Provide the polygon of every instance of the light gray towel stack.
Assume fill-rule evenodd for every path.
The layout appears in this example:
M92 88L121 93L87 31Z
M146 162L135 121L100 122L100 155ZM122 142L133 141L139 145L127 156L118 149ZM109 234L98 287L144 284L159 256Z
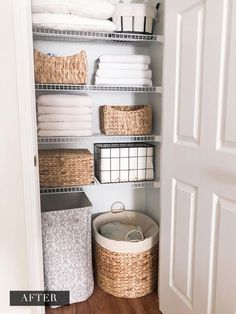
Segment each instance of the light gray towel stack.
M54 94L52 95L43 95L39 96L37 100L38 118L38 135L42 136L92 136L92 103L91 98L87 95L68 95Z

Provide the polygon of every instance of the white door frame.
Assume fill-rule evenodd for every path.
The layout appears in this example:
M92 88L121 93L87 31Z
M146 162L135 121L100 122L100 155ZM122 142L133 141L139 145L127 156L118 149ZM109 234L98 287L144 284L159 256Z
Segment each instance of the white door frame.
M17 71L17 77L18 103L20 122L20 132L21 146L22 164L24 191L24 199L27 240L28 251L29 285L30 289L35 290L44 290L43 273L43 258L42 251L41 228L40 203L40 190L38 176L38 167L34 165L34 159L38 160L37 153L37 136L35 106L34 73L33 50L31 11L31 0L12 0L13 6L13 13L15 28L15 44ZM45 314L44 307L32 307L31 313L38 314Z

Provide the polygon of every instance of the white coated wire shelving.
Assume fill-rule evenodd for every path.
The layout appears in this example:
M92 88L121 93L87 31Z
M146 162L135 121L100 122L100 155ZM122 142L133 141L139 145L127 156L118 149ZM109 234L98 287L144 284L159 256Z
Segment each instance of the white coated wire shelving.
M65 31L54 30L34 27L33 30L33 36L34 40L79 42L83 41L88 42L101 42L117 44L123 44L142 45L163 43L163 35L134 34L130 33L93 32ZM118 92L151 93L162 94L162 86L125 86L103 85L83 85L61 84L47 84L35 83L35 90L38 92L69 92L73 93L94 92ZM161 136L152 134L153 135L131 136L108 136L101 134L93 134L93 136L85 137L38 137L38 146L48 144L73 144L87 142L102 142L106 143L119 142L161 142ZM81 192L89 190L97 190L101 189L112 190L116 188L130 188L134 189L153 188L160 189L160 180L116 183L101 184L95 177L92 185L69 187L40 188L40 194L56 194Z
M40 28L34 27L33 30L33 36L34 40L62 41L102 41L114 43L133 43L131 44L163 43L163 36L161 35L138 34L128 33L101 32L87 31L73 31L57 30Z
M162 87L158 86L127 86L105 85L79 85L57 84L42 84L36 83L35 86L35 90L37 91L48 92L52 91L53 92L61 92L65 91L74 92L86 92L90 91L95 92L125 92L146 93L157 93L161 94L162 92Z
M104 143L123 142L161 142L161 136L157 135L145 135L123 136L109 136L102 134L97 133L99 134L93 134L93 136L79 137L38 137L38 144L40 145L49 144L74 144L88 142L100 142Z
M41 188L40 191L41 194L57 194L66 193L83 192L88 189L101 189L99 188L105 189L109 189L114 190L114 188L123 188L125 187L134 189L153 188L159 189L160 187L160 181L158 180L150 181L130 182L116 183L112 183L102 184L95 178L94 183L90 185L82 186L70 187L66 187L46 188Z

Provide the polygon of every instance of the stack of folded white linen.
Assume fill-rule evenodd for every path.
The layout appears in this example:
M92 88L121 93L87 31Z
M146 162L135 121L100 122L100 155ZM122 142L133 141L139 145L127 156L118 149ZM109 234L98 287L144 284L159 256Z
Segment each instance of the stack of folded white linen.
M34 27L54 29L55 30L80 31L103 31L112 32L116 30L116 25L107 19L111 18L115 10L115 6L108 0L95 0L91 1L85 0L32 0L32 21Z
M146 55L127 55L104 55L99 58L99 66L95 78L95 85L122 85L145 86L152 86L152 72L149 67L151 61L150 56Z
M41 136L92 136L92 105L91 98L86 95L68 95L54 94L52 95L43 95L39 96L37 100L38 118L38 135Z

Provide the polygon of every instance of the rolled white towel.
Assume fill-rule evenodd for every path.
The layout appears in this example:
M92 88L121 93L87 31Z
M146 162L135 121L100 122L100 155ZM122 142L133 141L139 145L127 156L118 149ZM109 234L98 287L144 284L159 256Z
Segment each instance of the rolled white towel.
M77 136L92 136L92 129L88 129L90 130L40 130L38 131L38 135L44 137L44 136L47 137L47 136L54 137L54 136L57 137L72 136L70 137Z
M90 96L86 95L73 95L55 94L52 94L48 95L42 95L37 98L37 104L41 106L47 106L54 107L52 106L67 107L65 106L74 107L91 107L92 105L92 101Z
M38 129L41 130L85 130L92 129L92 123L90 122L40 122L38 125Z
M129 54L127 55L123 54L117 55L113 54L115 55L106 55L100 56L99 61L105 63L134 63L149 64L151 63L151 59L150 56L146 55L139 55Z
M112 32L116 30L116 25L112 22L108 20L102 20L78 16L70 14L63 14L41 13L32 13L32 22L34 27L45 28L63 31L96 31Z
M97 76L103 78L132 78L136 79L141 78L146 78L151 79L152 77L152 71L150 70L117 70L106 70L98 69L96 73Z
M92 115L90 114L78 115L74 115L52 114L44 114L42 115L38 115L38 121L41 122L73 122L92 121Z
M105 63L99 62L99 69L106 70L119 70L123 69L136 70L147 70L149 69L149 65L148 64L136 63Z
M91 108L87 107L59 107L53 106L55 107L43 106L38 106L38 114L54 114L73 115L81 115L85 114L86 115L91 113L92 112Z
M138 79L124 78L103 78L96 76L95 77L95 84L98 85L109 85L134 86L152 86L152 81L149 79L143 78Z

